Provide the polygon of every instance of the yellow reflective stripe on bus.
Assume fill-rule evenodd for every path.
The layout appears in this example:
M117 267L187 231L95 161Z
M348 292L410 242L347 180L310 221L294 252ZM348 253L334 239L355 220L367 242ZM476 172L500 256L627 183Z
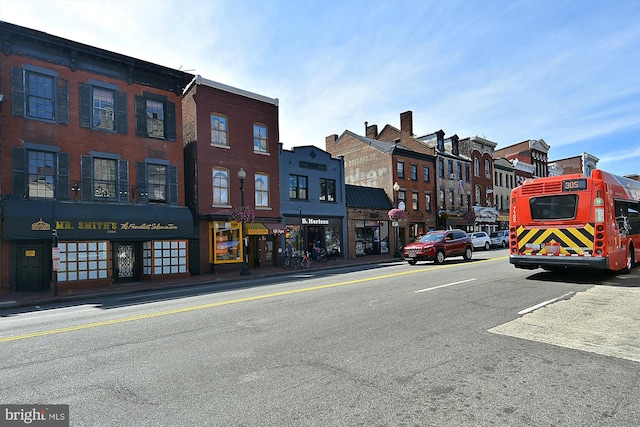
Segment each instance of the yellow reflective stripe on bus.
M587 224L583 227L543 228L526 228L522 226L518 227L517 232L518 252L527 255L544 255L551 254L574 255L591 255L594 245L594 228L593 224ZM558 246L558 250L550 249L554 246Z

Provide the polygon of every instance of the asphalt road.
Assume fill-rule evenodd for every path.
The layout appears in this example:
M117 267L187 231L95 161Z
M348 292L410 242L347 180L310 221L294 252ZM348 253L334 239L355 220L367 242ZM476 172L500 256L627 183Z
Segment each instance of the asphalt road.
M515 269L507 262L505 250L476 251L472 263L453 258L441 267L426 263L410 266L402 262L333 272L303 271L291 278L253 279L233 290L213 286L77 302L67 306L50 306L31 311L0 311L0 403L70 404L71 425L78 426L479 426L640 426L640 267L629 275L595 274L553 274Z

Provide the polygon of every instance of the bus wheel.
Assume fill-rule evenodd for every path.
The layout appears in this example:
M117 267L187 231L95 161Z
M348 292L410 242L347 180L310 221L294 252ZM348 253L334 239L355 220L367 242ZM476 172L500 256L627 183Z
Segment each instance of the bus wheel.
M634 250L633 245L631 244L628 249L626 266L624 270L625 273L630 273L635 263Z

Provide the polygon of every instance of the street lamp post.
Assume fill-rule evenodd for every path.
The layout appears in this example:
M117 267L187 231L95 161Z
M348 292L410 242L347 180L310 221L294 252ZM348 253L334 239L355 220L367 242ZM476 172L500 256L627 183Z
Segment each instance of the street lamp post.
M396 239L395 246L394 257L400 257L399 244L399 227L398 222L399 221L395 220L396 223L395 228L395 241ZM398 209L398 192L400 188L399 184L396 181L393 186L394 196L394 209Z
M247 256L246 251L247 247L245 233L245 221L243 216L241 221L242 223L242 258L243 256L242 267L239 275L250 275L251 273L248 267L247 262ZM241 203L243 213L245 209L244 192L244 181L246 178L246 172L241 168L238 173L238 177L240 181L241 199Z

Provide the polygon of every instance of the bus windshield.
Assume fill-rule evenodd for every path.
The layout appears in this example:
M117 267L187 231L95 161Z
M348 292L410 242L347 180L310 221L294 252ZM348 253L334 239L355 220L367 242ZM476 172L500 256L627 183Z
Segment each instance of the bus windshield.
M565 195L560 195L533 197L530 200L530 207L531 215L533 220L567 220L574 219L576 215L578 200L578 194L567 194Z

